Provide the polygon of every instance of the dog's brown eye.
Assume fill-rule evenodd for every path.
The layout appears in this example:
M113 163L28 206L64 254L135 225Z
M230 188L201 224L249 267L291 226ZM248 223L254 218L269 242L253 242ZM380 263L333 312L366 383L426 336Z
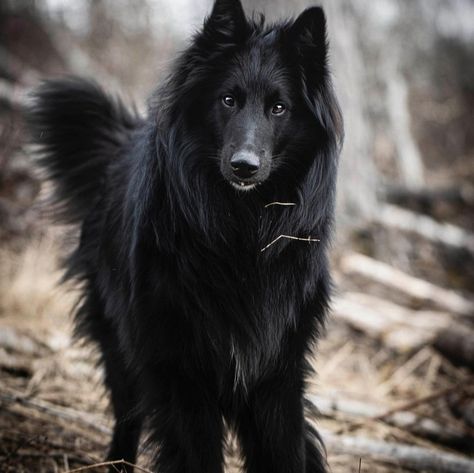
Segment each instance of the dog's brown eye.
M222 99L223 103L228 107L234 107L235 105L235 98L231 95L225 95Z
M282 103L277 103L273 106L272 110L272 114L275 115L279 115L283 114L286 110L286 106Z

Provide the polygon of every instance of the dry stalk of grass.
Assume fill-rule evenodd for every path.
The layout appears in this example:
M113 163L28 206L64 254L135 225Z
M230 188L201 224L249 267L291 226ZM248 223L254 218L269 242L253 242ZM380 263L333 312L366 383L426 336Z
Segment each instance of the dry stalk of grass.
M281 234L263 248L262 247L261 252L263 252L266 250L281 239L288 239L292 240L305 241L310 243L313 242L319 242L320 240L316 238L308 237L296 237L294 236Z
M86 471L100 467L111 466L115 465L120 467L120 465L133 467L138 470L145 473L153 473L152 471L142 467L136 464L121 459L119 460L115 460L102 462L89 465L82 467L76 468L72 470L67 469L65 473L77 473L81 472Z

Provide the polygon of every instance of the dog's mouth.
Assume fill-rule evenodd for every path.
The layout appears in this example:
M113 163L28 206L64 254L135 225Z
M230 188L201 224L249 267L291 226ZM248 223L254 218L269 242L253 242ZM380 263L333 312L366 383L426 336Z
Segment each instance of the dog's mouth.
M237 181L231 180L230 183L234 188L240 191L249 191L253 189L257 186L257 182L253 182Z

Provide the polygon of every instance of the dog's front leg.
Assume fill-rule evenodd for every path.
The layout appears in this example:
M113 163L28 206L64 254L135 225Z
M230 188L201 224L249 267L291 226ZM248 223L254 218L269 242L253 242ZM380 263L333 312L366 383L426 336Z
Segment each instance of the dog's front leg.
M298 373L285 373L274 375L249 393L247 402L236 423L246 467L248 473L308 473L325 472L324 465L314 455L313 447L308 442L303 410L303 382Z
M158 446L154 460L155 469L161 473L223 473L223 454L222 450L223 436L222 416L219 410L217 401L215 397L202 380L190 377L174 365L153 370L153 374L148 376L149 382L153 384L148 391L154 393L147 403L149 412L151 412L151 433L150 440Z

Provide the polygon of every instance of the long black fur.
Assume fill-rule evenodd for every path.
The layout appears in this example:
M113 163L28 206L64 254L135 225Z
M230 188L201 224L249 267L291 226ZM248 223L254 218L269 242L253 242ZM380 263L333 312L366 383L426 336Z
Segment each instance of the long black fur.
M330 290L327 256L333 216L337 163L342 137L342 121L329 79L324 15L319 8L308 9L297 20L269 26L246 19L238 0L217 0L209 20L177 61L169 77L152 99L146 120L138 119L91 81L67 78L48 82L38 89L29 117L35 141L41 146L41 165L56 185L57 214L66 221L81 223L81 240L67 262L67 277L82 284L83 297L75 316L78 334L98 344L117 422L108 458L135 461L143 421L148 421L150 442L159 446L153 461L161 473L223 473L224 421L237 432L248 473L322 473L327 470L316 433L304 419L303 392L309 368L306 358L319 335L328 309ZM251 192L239 192L224 179L220 168L228 132L218 96L229 77L264 94L267 83L285 89L293 105L284 122L270 121L267 129L273 152L269 177ZM279 235L319 238L311 243L282 238L263 251ZM266 205L275 201L292 202L293 206Z

